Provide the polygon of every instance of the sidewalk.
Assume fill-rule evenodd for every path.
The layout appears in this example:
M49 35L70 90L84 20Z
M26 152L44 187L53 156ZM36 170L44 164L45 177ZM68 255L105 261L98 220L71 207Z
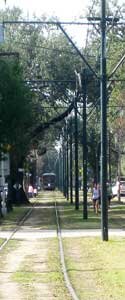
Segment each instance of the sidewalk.
M13 237L13 239L21 239L32 240L48 238L53 238L57 237L57 231L55 230L34 230L30 229L32 230L20 230L15 233ZM73 238L78 237L101 237L102 234L101 229L86 229L84 230L78 229L76 230L62 230L61 233L62 237L65 238L69 237ZM119 229L109 229L108 232L110 237L113 236L121 237L125 237L125 230ZM12 232L10 231L1 231L0 234L0 238L6 238L8 239Z

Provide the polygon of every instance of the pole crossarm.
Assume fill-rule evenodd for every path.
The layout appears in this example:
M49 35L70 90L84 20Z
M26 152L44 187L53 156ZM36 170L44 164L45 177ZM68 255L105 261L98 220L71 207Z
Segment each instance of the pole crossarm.
M105 17L105 21L113 23L115 23L119 22L119 18L117 17ZM103 19L99 17L88 17L88 19L87 17L88 21L100 21Z
M114 68L111 74L108 76L107 81L107 91L108 99L112 91L111 89L110 89L114 82L117 81L121 81L119 82L125 81L125 79L119 79L113 78L115 79L110 79L116 72L121 65L125 59L125 53L120 60ZM91 114L93 111L93 110L96 106L99 101L100 97L96 100L96 101L94 105L94 106L90 112L88 116L91 116Z
M29 21L21 20L9 21L5 20L3 21L3 25L7 25L10 24L8 25L20 24L24 24L29 25L27 24L38 25L53 25L58 26L59 23L65 25L78 25L80 26L85 25L89 26L87 25L93 25L96 23L94 22L89 22L88 23L87 18L85 22L72 22L74 21L69 22L59 21L61 22L57 21L31 21L33 20Z
M67 38L77 52L80 56L84 62L88 67L94 75L97 79L98 77L96 73L88 62L85 58L84 56L72 40L69 36L64 29L61 24L66 25L90 25L90 21L89 23L79 22L60 22L44 21L3 21L3 25L8 24L35 24L33 25L38 24L42 24L55 25L61 29L61 30ZM93 24L95 23L91 24L91 25L95 25Z
M121 65L125 59L125 53L120 60L114 68L111 73L108 77L109 80L114 74L115 74L117 70Z
M61 23L58 22L58 26L67 38L68 40L72 45L82 59L86 65L90 70L94 76L98 79L98 76L94 70L88 62L85 57L78 48L69 36L62 26Z
M87 21L82 22L78 22L72 21L68 22L68 21L36 21L32 20L28 21L24 20L15 20L13 21L5 20L1 23L4 25L24 24L41 25L53 25L58 26L59 23L63 25L75 25L79 26L86 25L93 25L100 24L101 18L99 17L88 17L84 19ZM125 23L124 19L119 18L115 17L116 18L111 17L107 17L106 20L107 22L111 23L113 22L118 25L124 25ZM119 20L121 19L121 21Z

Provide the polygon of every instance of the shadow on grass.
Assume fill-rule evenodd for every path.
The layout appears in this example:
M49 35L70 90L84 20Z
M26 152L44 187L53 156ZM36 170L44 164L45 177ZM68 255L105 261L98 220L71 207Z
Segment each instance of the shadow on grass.
M91 208L90 210L89 208L88 215L88 220L84 219L83 215L83 211L81 206L79 210L75 210L75 208L70 206L64 207L58 207L60 220L61 228L64 229L96 229L100 228L100 214L96 215Z
M100 229L101 217L101 212L97 213L99 214L97 216L93 211L91 204L89 205L88 206L88 218L86 221L83 217L83 209L82 205L80 205L79 210L75 210L75 207L70 205L69 203L65 203L65 205L58 205L59 212L60 218L61 227L64 229ZM112 206L108 212L108 216L109 220L108 222L109 228L115 229L119 228L120 229L124 229L125 227L125 205L122 205L122 206L115 207L117 206Z
M72 204L63 197L62 194L55 192L56 193L49 192L51 193L46 193L37 198L32 200L32 204L35 204L32 214L29 217L29 221L22 226L28 226L32 228L43 229L56 229L56 223L55 208L54 210L56 200L57 204L57 208L59 213L60 222L62 230L63 229L100 229L101 217L101 212L97 216L93 211L92 202L90 201L87 208L88 212L88 220L84 219L83 205L82 200L79 204L79 208L77 211L75 208L75 203ZM116 204L116 201L112 201L111 206L108 212L109 222L109 228L114 228L125 229L125 204L122 205L118 203L118 207ZM1 221L0 228L7 230L12 228L17 225L20 219L29 207L18 207L14 208L13 212L8 215L3 219L0 220Z

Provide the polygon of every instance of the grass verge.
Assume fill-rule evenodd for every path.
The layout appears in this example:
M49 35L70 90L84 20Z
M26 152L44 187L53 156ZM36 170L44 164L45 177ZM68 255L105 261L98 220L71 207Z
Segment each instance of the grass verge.
M88 218L86 221L83 217L83 206L80 200L79 210L75 210L75 204L71 205L69 201L67 201L61 193L57 191L52 192L46 192L40 193L38 197L34 201L34 198L31 200L32 204L36 201L35 206L35 210L34 210L31 218L29 218L29 223L26 224L32 228L32 227L39 230L56 230L56 222L55 217L54 204L55 200L57 201L60 218L61 226L62 229L101 229L101 212L97 215L93 212L92 203L89 199L87 210L88 208ZM108 211L109 221L109 228L113 229L118 228L125 229L125 204L122 202L119 206L117 201L113 199L111 207ZM19 220L30 207L14 207L13 211L0 220L0 230L10 230L14 228Z
M36 299L40 297L40 296L46 299L50 299L65 300L72 300L65 286L63 275L61 270L60 263L58 247L58 243L57 239L44 239L44 241L37 241L37 252L31 255L27 255L24 260L19 269L12 275L12 279L17 283L24 296L24 299ZM42 251L40 256L39 251Z
M100 229L101 225L101 212L98 213L98 215L95 214L92 207L88 206L88 218L86 221L83 217L83 209L82 205L79 206L79 210L75 210L74 204L72 207L69 203L64 203L64 205L58 205L59 213L60 217L61 227L63 229ZM108 212L108 218L109 228L115 229L119 228L124 229L125 227L125 205L122 205L117 207L113 206L111 207Z
M6 214L6 216L0 220L0 230L12 230L18 223L23 216L29 209L28 207L14 207L12 211L10 213Z
M2 245L5 240L5 239L0 238L0 247Z
M96 238L79 238L71 239L67 238L69 239L64 239L64 243L66 262L68 272L72 283L76 291L79 298L83 300L87 299L92 300L112 300L124 300L125 296L125 239L112 239L108 242L103 242Z

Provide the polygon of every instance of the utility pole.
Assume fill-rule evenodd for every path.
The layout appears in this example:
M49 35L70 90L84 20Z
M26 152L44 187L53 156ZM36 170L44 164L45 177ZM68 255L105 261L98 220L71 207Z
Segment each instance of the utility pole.
M101 213L101 222L102 236L102 240L107 241L108 241L108 213L107 192L107 185L106 187L107 181L107 90L106 88L107 84L106 79L107 81L106 74L106 2L105 0L101 0L101 57L100 70L101 76L100 80L101 92L101 208L102 206Z
M63 152L61 147L60 152L60 166L61 164L60 171L61 169L60 176L60 189L62 193L63 191Z
M84 69L82 75L82 88L83 106L83 218L86 219L88 218L87 205L87 141L86 124L86 97L87 93L86 89L87 79L87 71L88 70Z
M77 104L78 92L76 92L75 99L75 209L78 210L79 208L79 177L78 162L78 126L77 121L78 123L77 118Z
M62 148L63 146L63 193L66 198L66 156L65 141L65 130L64 132L63 139L63 143Z
M71 115L70 122L70 147L69 145L70 149L70 201L71 205L73 202L73 175L72 171L73 167L72 160L73 160L72 153L72 134L73 136L72 129L72 117Z
M68 140L69 136L68 132L69 128L68 127L69 125L67 121L66 126L66 192L67 200L69 200L69 142Z
M108 178L111 185L111 180L112 176L111 172L112 174L111 165L111 133L109 129L108 140L109 145L108 149L108 153L109 151L108 156L108 161L109 167L108 172L109 170L108 174Z

